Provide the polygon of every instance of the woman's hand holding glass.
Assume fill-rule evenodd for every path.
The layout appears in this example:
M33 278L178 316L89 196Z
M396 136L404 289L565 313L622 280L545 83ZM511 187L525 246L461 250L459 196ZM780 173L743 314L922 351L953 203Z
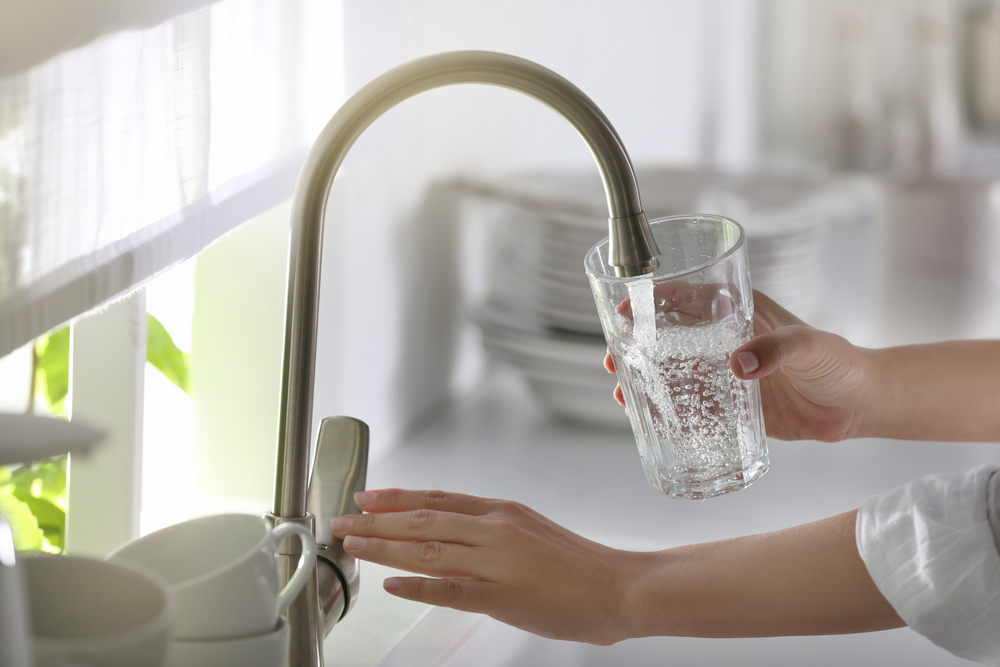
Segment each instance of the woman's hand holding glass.
M428 576L391 578L384 583L386 590L403 598L480 613L541 636L599 644L610 644L628 637L623 615L641 555L609 548L576 535L519 503L444 492L387 489L357 494L356 503L366 514L335 518L331 525L336 536L344 538L345 552L356 557Z
M812 328L764 295L754 291L754 339L736 350L730 358L730 369L741 379L759 379L767 436L785 440L810 439L831 442L864 435L866 410L869 406L869 380L874 359L869 351L854 346L839 336ZM696 290L686 295L657 300L658 307L666 308L688 321L697 321L698 313L711 306L699 299ZM605 368L614 373L614 364L609 353L605 359ZM620 385L614 392L615 399L624 406Z
M1000 441L1000 384L996 380L1000 362L1000 340L966 340L873 349L859 348L840 336L811 327L760 292L754 291L754 339L734 351L730 358L730 369L738 378L759 380L767 436L784 440L813 439L828 442L860 437L947 441ZM611 355L605 357L605 368L614 373ZM615 399L624 405L620 388L615 389ZM687 312L697 314L697 307L689 304Z

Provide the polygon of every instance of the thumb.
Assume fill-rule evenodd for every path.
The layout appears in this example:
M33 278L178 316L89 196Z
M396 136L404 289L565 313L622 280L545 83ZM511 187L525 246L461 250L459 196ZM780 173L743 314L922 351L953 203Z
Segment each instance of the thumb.
M784 366L807 366L820 348L817 344L817 330L807 326L795 325L782 328L774 332L756 337L748 343L736 349L730 357L729 364L731 370L738 378L746 380L758 379L769 375Z

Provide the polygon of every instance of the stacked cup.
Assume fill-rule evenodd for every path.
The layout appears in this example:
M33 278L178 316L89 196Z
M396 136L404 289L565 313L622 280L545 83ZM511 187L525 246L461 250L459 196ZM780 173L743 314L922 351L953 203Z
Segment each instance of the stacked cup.
M203 517L174 525L127 543L108 556L108 562L137 564L163 578L176 600L177 613L168 647L166 665L173 667L281 667L286 661L290 628L281 614L303 589L314 569L316 554L315 540L308 528L288 522L273 528L261 518L241 513ZM280 585L277 556L278 544L293 534L301 539L303 560L284 588Z

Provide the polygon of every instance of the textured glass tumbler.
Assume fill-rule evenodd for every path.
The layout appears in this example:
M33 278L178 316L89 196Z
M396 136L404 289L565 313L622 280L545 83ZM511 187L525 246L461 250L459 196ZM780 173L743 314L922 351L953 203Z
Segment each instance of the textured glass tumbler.
M739 380L728 368L730 353L752 338L753 303L743 228L730 219L709 215L687 215L651 220L650 227L661 254L657 271L636 277L618 277L608 260L608 238L600 242L587 253L585 264L646 474L650 483L668 496L702 500L741 489L759 478L769 468L758 381Z

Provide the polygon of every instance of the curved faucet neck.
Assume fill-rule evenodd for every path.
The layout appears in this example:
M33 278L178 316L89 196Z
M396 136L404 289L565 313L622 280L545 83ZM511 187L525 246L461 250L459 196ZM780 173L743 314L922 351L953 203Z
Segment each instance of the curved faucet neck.
M658 254L645 218L631 162L619 136L603 113L582 91L557 74L533 62L508 55L483 51L459 51L425 57L394 68L370 82L349 99L328 123L309 152L295 188L292 207L292 225L281 404L274 514L285 518L305 515L309 469L311 417L318 316L323 223L329 192L342 161L358 137L379 116L402 101L424 91L454 84L475 83L506 87L535 98L556 111L577 131L591 150L602 176L608 203L612 261L621 275L639 275L655 268Z

